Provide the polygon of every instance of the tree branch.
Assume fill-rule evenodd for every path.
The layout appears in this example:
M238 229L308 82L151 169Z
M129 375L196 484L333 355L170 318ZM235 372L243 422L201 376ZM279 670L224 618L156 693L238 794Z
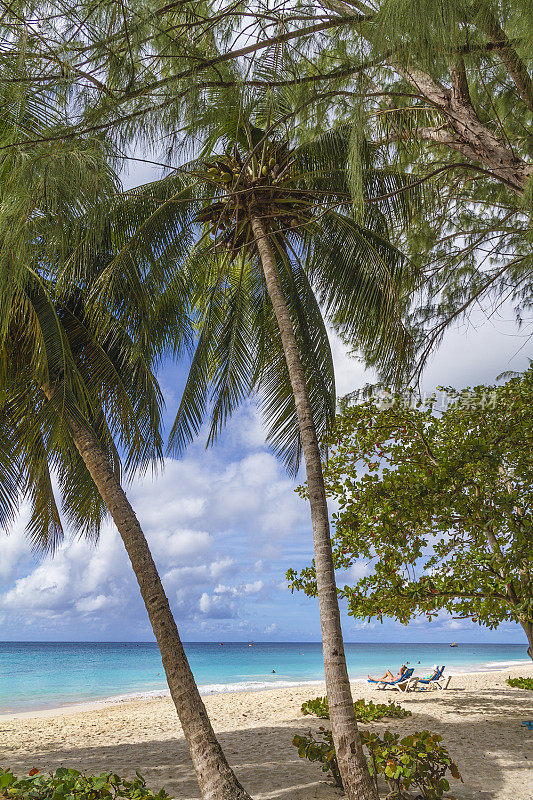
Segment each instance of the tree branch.
M460 153L469 159L480 163L491 172L494 178L504 183L518 195L523 196L526 184L533 171L533 166L517 156L492 131L480 121L471 103L463 67L456 59L452 73L453 92L436 82L426 73L415 68L404 67L395 62L391 62L391 67L402 77L419 91L424 99L440 111L446 120L448 130L441 128L420 128L415 132L418 137L443 145Z
M277 44L283 43L296 38L309 35L346 24L353 24L367 21L369 17L361 15L335 18L303 29L298 29L263 40L239 49L220 54L210 59L205 59L202 63L174 75L156 81L148 86L140 88L134 92L124 95L118 102L124 102L151 92L178 80L193 76L213 66L257 52Z
M513 80L518 91L530 111L533 111L533 84L526 67L511 43L504 31L500 26L497 19L492 14L482 16L485 22L485 26L489 37L496 46L499 57Z

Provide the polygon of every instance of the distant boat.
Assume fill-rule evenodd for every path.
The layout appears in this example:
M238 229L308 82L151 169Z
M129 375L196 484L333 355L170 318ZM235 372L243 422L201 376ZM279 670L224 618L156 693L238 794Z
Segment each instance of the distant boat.
M254 646L253 643L249 643L248 645L249 647L253 647Z
M453 647L458 647L458 644L455 642L453 642L448 646Z

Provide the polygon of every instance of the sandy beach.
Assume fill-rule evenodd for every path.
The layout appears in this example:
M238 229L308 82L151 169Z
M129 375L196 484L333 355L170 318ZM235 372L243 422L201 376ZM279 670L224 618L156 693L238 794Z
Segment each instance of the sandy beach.
M0 764L22 774L35 766L44 771L66 766L94 773L111 770L127 776L139 769L153 789L164 787L175 800L198 800L199 796L183 735L172 704L168 698L151 698L0 717ZM533 719L533 693L507 687L505 677L521 675L533 677L533 664L497 671L454 675L449 689L443 692L420 693L377 692L364 683L353 683L354 696L382 702L390 697L412 710L412 717L367 725L380 731L386 728L403 733L424 729L441 733L463 776L464 784L454 781L449 795L461 800L529 800L533 795L533 734L520 724L522 720ZM324 721L300 715L301 702L325 692L322 684L265 691L212 695L205 698L207 709L231 764L255 800L332 800L341 794L327 783L319 766L300 759L291 743L294 733L319 727Z

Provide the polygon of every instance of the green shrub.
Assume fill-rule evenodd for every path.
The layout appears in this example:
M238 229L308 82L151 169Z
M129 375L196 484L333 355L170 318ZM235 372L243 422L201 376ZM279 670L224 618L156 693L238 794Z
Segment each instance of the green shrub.
M357 720L367 723L386 717L390 717L401 718L411 716L412 712L393 702L375 704L371 700L367 702L363 699L359 699L354 702L355 715ZM302 713L305 715L313 714L320 718L329 719L329 707L327 697L318 697L315 699L304 702L301 708Z
M24 800L114 800L114 798L126 798L130 800L164 800L169 797L162 788L155 796L146 786L144 778L137 772L137 777L130 782L113 773L109 773L98 776L87 776L74 769L58 768L54 774L41 775L37 769L30 770L28 777L18 778L8 769L4 770L0 769L0 798L24 798Z
M509 677L506 681L507 684L512 687L530 690L533 691L533 678L529 678L523 677L513 678Z
M306 758L312 762L317 761L321 763L323 772L330 772L335 785L342 788L342 782L338 766L338 763L332 737L332 732L321 726L315 736L310 730L305 736L295 735L292 744L298 748L298 754L300 758Z
M410 797L406 792L411 786L419 792L419 796L425 800L439 800L445 791L449 791L449 783L446 777L448 771L454 779L461 779L458 769L450 757L446 748L441 745L442 737L427 731L418 732L400 739L400 735L386 731L382 737L370 731L361 731L361 740L368 752L367 759L370 773L378 790L378 779L381 775L387 782L391 790L391 795L400 799ZM293 740L293 745L297 747L299 756L314 761L320 761L324 772L330 772L336 785L342 788L342 783L331 732L321 727L315 736L311 731L304 736L296 735Z
M385 778L392 792L399 798L406 797L404 790L414 787L425 800L438 800L449 788L449 783L446 777L448 771L454 779L461 779L458 768L450 757L446 748L441 745L442 737L424 730L405 737L401 739L399 734L386 731L381 739L377 734L366 731L361 733L362 742L369 752L368 763L370 773L375 779L377 789L377 779L380 775Z
M307 715L313 714L320 718L329 719L329 704L326 696L322 697L318 697L313 700L307 700L302 704L301 709L302 714Z

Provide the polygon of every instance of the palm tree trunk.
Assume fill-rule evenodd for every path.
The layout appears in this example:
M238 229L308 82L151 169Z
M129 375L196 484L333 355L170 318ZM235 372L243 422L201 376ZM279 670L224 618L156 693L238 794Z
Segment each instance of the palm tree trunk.
M252 214L251 223L263 270L267 288L279 328L295 401L304 455L311 508L317 585L321 625L326 685L333 736L344 789L348 800L371 800L375 796L362 748L355 715L344 650L330 536L328 512L320 452L314 419L298 345L285 299L272 247L260 215Z
M188 745L201 792L204 800L251 800L231 769L213 730L184 651L173 615L145 537L138 520L104 452L92 431L70 419L74 442L120 534L134 570L162 658L168 684Z

